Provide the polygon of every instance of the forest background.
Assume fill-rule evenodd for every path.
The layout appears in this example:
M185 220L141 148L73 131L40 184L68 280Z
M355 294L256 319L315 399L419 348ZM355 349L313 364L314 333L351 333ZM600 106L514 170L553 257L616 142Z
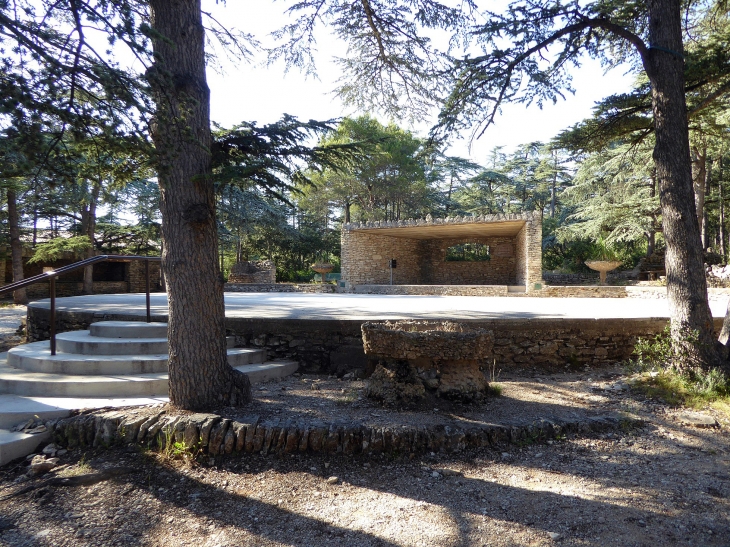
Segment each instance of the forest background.
M515 147L495 146L480 157L453 154L468 151L449 142L438 142L407 128L420 126L412 118L366 114L319 122L303 122L286 115L274 123L245 122L213 132L220 258L224 277L236 261L270 259L276 263L278 281L311 281L311 263L327 261L339 266L339 233L342 222L538 211L543 217L544 270L568 272L586 271L585 259L612 256L631 269L640 258L662 248L660 207L652 158L651 104L646 79L632 77L631 90L605 98L595 106L592 116L562 131L546 142L527 142ZM13 229L39 260L51 260L68 249L82 256L94 253L160 254L159 191L152 162L122 119L97 117L92 131L59 133L41 123L9 124L2 129L0 188L4 202L0 243L9 255ZM726 263L728 251L726 208L730 181L729 166L730 107L726 90L690 121L695 197L707 263ZM709 9L686 49L701 62L729 41L727 15ZM354 145L349 154L328 157L321 152L333 144ZM265 49L251 37L246 38L252 49L241 54L249 63ZM78 94L94 112L93 98ZM688 87L687 100L692 105L692 90ZM521 133L529 136L531 127L524 126Z

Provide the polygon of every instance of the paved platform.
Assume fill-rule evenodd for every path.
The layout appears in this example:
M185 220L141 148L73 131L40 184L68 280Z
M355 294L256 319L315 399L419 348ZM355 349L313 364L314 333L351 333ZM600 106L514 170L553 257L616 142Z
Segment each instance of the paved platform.
M620 298L564 298L433 296L279 293L225 293L226 317L241 318L316 320L440 319L475 320L547 318L581 319L669 318L669 308L667 299ZM113 294L57 298L57 311L109 314L121 313L134 316L146 316L145 294ZM159 293L151 295L151 311L154 316L167 316L167 295ZM711 299L710 305L714 318L724 317L729 297ZM30 303L30 307L49 308L48 299Z

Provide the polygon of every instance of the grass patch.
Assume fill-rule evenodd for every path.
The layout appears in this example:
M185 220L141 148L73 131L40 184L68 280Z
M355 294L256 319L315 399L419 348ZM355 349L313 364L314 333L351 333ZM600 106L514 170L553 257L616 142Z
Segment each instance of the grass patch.
M334 399L336 404L347 405L351 404L358 400L360 395L358 389L354 388L350 388L343 391L342 395Z
M489 395L497 397L501 396L503 391L503 386L500 384L494 383L490 383L489 386Z
M634 350L635 358L626 363L629 372L638 373L633 383L634 387L649 397L661 400L671 405L697 409L712 407L730 418L730 378L720 370L684 372L673 366L672 362L679 357L673 353L669 326L664 331L651 339L639 339Z
M93 472L93 469L86 459L86 454L83 454L79 461L74 465L68 466L58 471L57 476L60 477L71 477L81 475L85 475Z

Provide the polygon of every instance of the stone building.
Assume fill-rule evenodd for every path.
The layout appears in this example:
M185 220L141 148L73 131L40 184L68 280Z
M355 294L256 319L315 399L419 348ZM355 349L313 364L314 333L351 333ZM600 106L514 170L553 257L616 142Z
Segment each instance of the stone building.
M542 288L542 226L539 214L523 213L433 219L429 216L425 219L385 222L350 223L343 226L341 246L341 278L351 291L360 285L390 285L392 272L392 284L401 286L438 285L505 286L514 290L531 292ZM395 260L395 268L390 268L390 260Z

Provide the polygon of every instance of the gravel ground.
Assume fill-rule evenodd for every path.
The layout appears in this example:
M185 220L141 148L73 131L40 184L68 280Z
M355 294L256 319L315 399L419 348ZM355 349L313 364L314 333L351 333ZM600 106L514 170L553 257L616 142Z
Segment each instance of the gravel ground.
M568 545L585 546L730 546L730 423L718 415L719 427L701 429L681 424L679 411L646 399L629 389L605 390L590 372L567 379L599 399L585 402L590 405L617 404L646 420L643 428L522 446L511 445L448 456L433 454L410 458L372 457L244 456L213 459L200 455L197 459L125 449L92 452L72 451L61 455L61 465L43 478L26 480L27 461L0 468L0 496L30 485L38 488L0 502L0 545L5 546L246 546L432 546L487 547ZM80 474L124 466L132 468L131 473L87 486L42 486L46 477ZM336 392L337 379L322 379L318 397ZM505 397L518 390L519 379L505 381ZM270 396L287 385L274 383L263 386ZM312 378L302 377L290 380L305 385ZM553 386L549 392L566 391L565 386ZM541 383L557 382L556 378L540 378ZM580 391L574 398L586 399Z

